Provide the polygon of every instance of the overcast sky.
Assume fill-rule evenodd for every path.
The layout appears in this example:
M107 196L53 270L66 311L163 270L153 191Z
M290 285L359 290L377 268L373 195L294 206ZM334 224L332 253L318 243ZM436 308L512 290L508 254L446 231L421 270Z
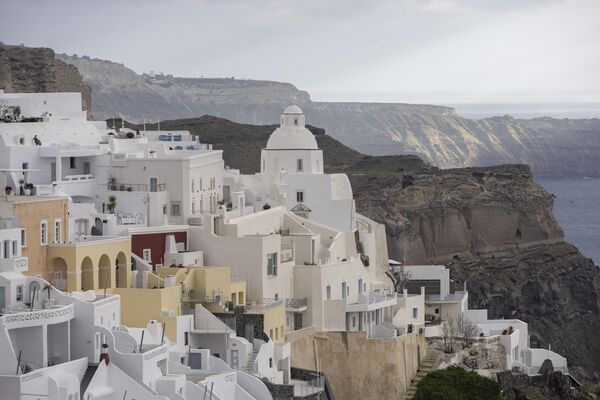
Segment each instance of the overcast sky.
M233 77L287 81L309 92L317 100L411 101L418 102L585 100L600 101L600 0L346 0L342 1L312 0L216 0L212 1L106 0L0 0L0 40L6 43L50 47L57 51L119 61L139 73L153 71L188 77Z

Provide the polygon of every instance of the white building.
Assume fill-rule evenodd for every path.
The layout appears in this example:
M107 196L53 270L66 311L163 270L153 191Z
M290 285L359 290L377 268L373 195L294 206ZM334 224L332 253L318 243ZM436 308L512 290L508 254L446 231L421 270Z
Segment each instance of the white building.
M536 374L545 359L551 359L554 369L568 372L567 359L549 349L536 349L530 347L527 323L517 319L502 319L490 320L486 309L469 310L468 305L468 293L465 282L464 291L451 291L450 269L440 265L418 265L404 267L411 275L408 285L408 292L414 292L419 288L423 288L425 296L426 321L425 334L429 337L441 337L440 323L462 316L470 321L477 327L476 336L482 335L486 337L498 337L500 343L505 350L506 360L505 369L517 368L528 374ZM397 261L392 263L398 265Z

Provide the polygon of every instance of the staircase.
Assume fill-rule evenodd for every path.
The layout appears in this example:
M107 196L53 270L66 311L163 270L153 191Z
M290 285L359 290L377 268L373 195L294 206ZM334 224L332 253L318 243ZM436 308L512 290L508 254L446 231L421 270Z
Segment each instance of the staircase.
M418 384L422 379L436 368L439 352L434 350L429 350L427 356L422 362L420 367L417 371L416 375L411 381L411 383L406 393L405 398L407 400L412 399L416 393Z
M243 371L248 373L251 374L254 372L254 363L257 357L259 350L258 346L257 348L256 346L253 350L253 351L248 360L247 364L242 369Z
M81 381L80 388L80 395L82 400L84 395L84 394L88 387L90 382L95 374L96 371L98 367L97 365L88 365L88 366Z

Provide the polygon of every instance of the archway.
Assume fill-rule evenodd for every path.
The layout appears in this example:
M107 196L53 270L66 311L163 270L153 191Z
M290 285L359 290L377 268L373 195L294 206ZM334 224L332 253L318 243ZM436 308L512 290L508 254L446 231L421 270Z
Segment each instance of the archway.
M127 288L129 281L129 269L127 263L127 257L123 252L119 252L116 259L116 266L117 270L116 277L116 286L120 288Z
M93 263L90 257L86 256L82 261L81 270L81 288L83 291L90 290L94 290L94 270Z
M63 291L67 290L67 263L63 258L59 257L54 257L50 262L50 280L53 286L59 290Z
M110 259L107 254L103 254L100 258L98 265L98 285L99 289L110 288L113 286L111 274L112 265L111 264Z

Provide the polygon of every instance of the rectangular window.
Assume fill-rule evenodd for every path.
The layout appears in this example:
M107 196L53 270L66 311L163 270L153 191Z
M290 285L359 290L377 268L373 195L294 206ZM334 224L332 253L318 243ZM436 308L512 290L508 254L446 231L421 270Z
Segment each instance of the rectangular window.
M168 208L166 204L164 204L163 203L162 208L163 215L167 215L167 210Z
M12 241L12 253L13 257L16 257L18 254L18 241L14 240L16 241Z
M342 297L344 300L347 296L347 286L345 282L343 282L342 285Z
M355 328L356 326L356 316L353 316L352 319L352 327Z
M181 214L181 206L180 202L171 202L171 216L180 216Z
M61 221L60 219L56 219L55 222L54 240L56 243L60 243L62 242L62 238Z
M152 261L151 254L151 249L143 249L143 258L145 261L150 262Z
M331 299L331 286L328 285L326 288L326 299L329 300Z
M26 247L27 245L27 240L26 229L21 229L21 247Z
M297 159L297 172L302 172L303 170L303 159Z
M10 240L5 240L3 243L3 254L2 258L6 258L6 259L10 258Z
M297 191L296 194L296 201L299 202L304 202L304 192L302 191Z
M358 289L359 293L362 293L363 289L363 281L364 280L360 279L358 281Z
M413 309L413 319L417 319L418 317L418 309L419 308L415 307Z
M191 190L193 194L195 190L195 183L194 178L192 178L191 183Z
M16 288L16 301L20 302L23 301L23 285L18 285Z
M269 253L271 254L267 254L267 272L269 276L277 276L277 253Z
M48 224L45 220L41 222L40 231L41 244L44 245L48 244Z
M76 161L75 157L70 157L70 167L71 169L75 169L76 167Z
M23 170L27 170L29 169L29 165L26 161L25 163L22 163L22 168Z

